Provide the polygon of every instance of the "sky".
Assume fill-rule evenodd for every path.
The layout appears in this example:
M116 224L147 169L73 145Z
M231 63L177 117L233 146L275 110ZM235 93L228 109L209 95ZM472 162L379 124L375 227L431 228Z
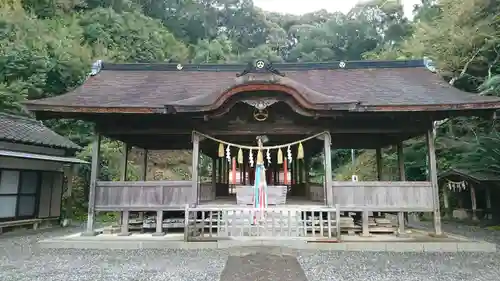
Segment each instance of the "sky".
M325 9L330 12L340 11L346 13L359 2L364 2L361 0L254 0L255 5L267 11L285 13L294 14L299 15L323 9ZM409 18L412 15L413 5L420 3L420 0L402 0L406 14Z

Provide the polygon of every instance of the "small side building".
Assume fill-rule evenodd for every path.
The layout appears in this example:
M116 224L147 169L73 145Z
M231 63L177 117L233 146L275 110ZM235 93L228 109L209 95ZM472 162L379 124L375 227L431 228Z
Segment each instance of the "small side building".
M0 233L6 228L32 224L35 229L42 223L53 221L58 221L61 217L63 191L71 195L71 181L74 169L79 164L88 163L74 157L75 153L81 149L78 145L51 130L38 121L23 117L0 113Z
M461 169L451 169L438 175L438 182L441 189L441 193L443 201L444 212L447 217L458 219L470 219L475 221L493 219L493 214L498 212L498 207L492 205L492 198L496 198L499 196L500 176L487 172L469 171Z

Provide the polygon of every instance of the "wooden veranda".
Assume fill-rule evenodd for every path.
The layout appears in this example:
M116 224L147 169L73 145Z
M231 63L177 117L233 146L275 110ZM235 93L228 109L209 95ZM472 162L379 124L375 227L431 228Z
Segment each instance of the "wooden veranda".
M303 143L304 156L291 162L287 170L277 163L277 154L271 154L266 176L270 190L285 190L285 202L276 202L277 208L285 208L287 201L297 212L303 205L304 211L319 212L324 209L330 224L330 211L339 212L358 212L362 214L362 234L368 234L368 212L398 212L399 233L404 233L404 212L433 212L435 233L440 236L441 230L433 124L437 120L457 116L490 116L500 105L500 100L492 97L480 97L455 89L426 67L423 61L373 61L318 63L271 64L261 59L247 65L105 64L98 62L93 67L99 70L80 87L65 95L25 103L40 118L74 118L95 123L87 234L93 234L95 211L118 211L123 214L122 234L126 236L129 232L129 212L156 212L156 234L162 236L164 217L169 211L184 211L186 216L184 222L189 221L187 207L205 217L205 211L239 209L234 193L252 185L253 179L249 152L244 150L243 161L238 167L239 181L229 180L232 161L218 154L219 144L214 139L244 146L255 145L256 137L265 136L269 146L286 144L315 135L317 136ZM122 179L116 182L106 182L98 180L99 152L102 137L123 141L127 152L132 146L146 150L187 149L192 150L192 181L146 181L145 173L141 181L127 181L126 174L128 153L124 154ZM400 181L352 182L333 182L330 154L332 149L347 148L376 149L380 172L381 149L388 146L398 146ZM406 139L426 135L428 148L429 180L420 182L405 181L403 150L403 143ZM320 185L309 183L308 174L310 159L319 154L324 154L324 182ZM199 161L201 152L212 160L211 182L200 182ZM230 155L237 155L239 150L230 148Z

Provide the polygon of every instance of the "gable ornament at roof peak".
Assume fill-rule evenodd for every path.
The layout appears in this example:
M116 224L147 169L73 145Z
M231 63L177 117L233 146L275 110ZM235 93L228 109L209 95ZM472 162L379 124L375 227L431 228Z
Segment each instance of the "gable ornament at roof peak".
M249 62L243 71L237 74L236 73L236 77L240 77L250 73L270 73L278 75L283 77L286 76L282 73L272 65L272 63L262 59L258 59L253 62Z

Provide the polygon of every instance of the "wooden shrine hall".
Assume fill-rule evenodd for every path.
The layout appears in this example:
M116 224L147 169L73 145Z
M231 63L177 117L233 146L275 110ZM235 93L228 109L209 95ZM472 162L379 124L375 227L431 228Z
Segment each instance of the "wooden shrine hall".
M119 64L96 62L87 80L79 87L64 95L26 102L26 106L40 119L71 118L95 123L87 234L94 233L94 212L117 211L123 213L122 234L127 235L129 212L156 212L156 234L162 234L163 216L172 211L183 211L187 208L218 210L243 208L254 201L255 166L260 162L265 166L265 174L259 180L267 179L268 209L291 205L296 209L321 208L339 211L363 212L363 234L366 230L369 212L398 212L400 232L404 230L404 212L434 212L435 234L441 234L440 212L433 125L435 121L457 116L478 116L491 117L500 106L500 99L463 92L447 84L427 60L393 61L347 61L320 63L286 63L272 64L264 60L256 60L248 64L184 64L141 63ZM110 182L100 181L98 177L100 142L103 137L121 141L129 149L135 147L147 150L193 150L192 181L147 181L145 177L140 181L127 181L126 174L127 153L124 157L123 175L120 181ZM333 180L331 164L331 149L376 149L379 160L381 147L398 146L400 170L400 181L377 181L337 182ZM430 179L422 182L405 182L402 142L418 136L427 136ZM322 183L310 183L309 176L311 158L324 154L324 179ZM212 181L201 181L199 166L201 152L212 159Z

